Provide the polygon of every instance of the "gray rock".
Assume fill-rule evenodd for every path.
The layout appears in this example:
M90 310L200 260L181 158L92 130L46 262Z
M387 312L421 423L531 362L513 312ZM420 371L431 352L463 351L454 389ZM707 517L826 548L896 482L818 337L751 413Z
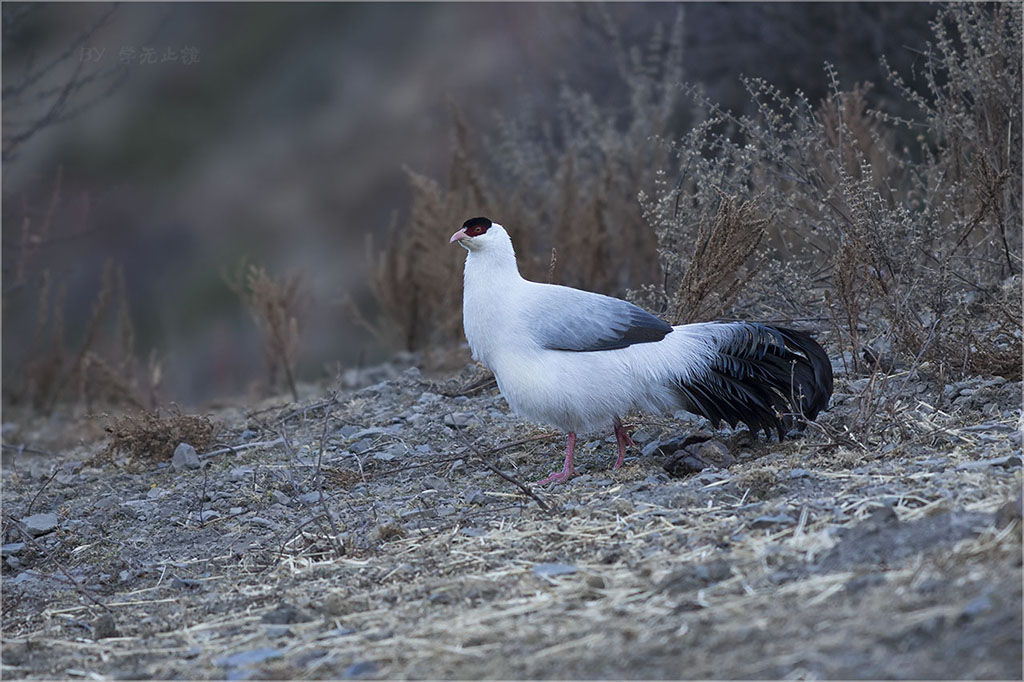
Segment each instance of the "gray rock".
M347 438L354 439L374 438L383 435L387 435L395 433L398 429L393 426L387 427L370 427L358 430L350 434Z
M342 673L342 679L354 679L372 675L376 673L378 669L376 664L371 661L358 661L348 666Z
M1022 459L1019 453L1007 456L960 463L956 468L958 470L963 470L982 469L991 466L1000 466L1008 469L1017 468L1022 466Z
M118 505L120 501L116 494L107 494L99 499L93 506L97 509L110 509Z
M533 566L533 574L538 577L551 577L576 573L578 570L575 565L558 563L540 563Z
M14 556L21 553L25 547L25 542L14 542L12 543L3 544L0 548L0 553L3 557Z
M286 494L279 490L274 489L271 493L271 497L275 503L287 506L291 503L291 498Z
M240 482L248 480L252 477L254 470L254 466L243 466L241 467L236 467L231 469L228 475L228 480L232 482Z
M790 470L788 474L788 478L792 479L807 478L812 476L811 472L805 469L799 468L795 468Z
M297 498L299 502L305 505L314 505L319 503L320 499L320 495L318 491L313 491L299 495Z
M444 422L445 426L462 428L482 423L479 417L475 414L471 412L457 412L453 413L447 413L444 417Z
M795 523L795 519L787 514L769 515L756 517L751 523L751 528L759 528L782 524L789 525Z
M29 570L18 574L18 575L6 582L7 585L13 585L32 584L41 582L38 576L33 571Z
M168 494L168 491L158 487L154 487L149 490L146 495L147 499L152 500L158 499Z
M430 489L444 491L449 488L448 482L444 479L435 475L428 475L421 478L419 482L423 490Z
M203 510L200 516L200 520L205 523L206 522L218 518L222 515L216 510Z
M120 636L115 619L111 614L107 613L98 617L93 623L93 636L95 640Z
M174 471L179 472L188 469L200 469L201 463L194 447L187 443L182 442L175 449L172 459L171 464Z
M20 520L31 536L37 537L51 532L55 530L59 524L59 520L56 514L47 513L33 515Z

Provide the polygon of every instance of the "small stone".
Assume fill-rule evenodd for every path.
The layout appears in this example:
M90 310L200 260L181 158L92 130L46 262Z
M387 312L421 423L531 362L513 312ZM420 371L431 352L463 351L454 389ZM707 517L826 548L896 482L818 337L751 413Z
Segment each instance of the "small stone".
M343 591L333 591L324 596L320 602L320 612L324 615L330 617L338 617L346 615L356 610L351 602Z
M377 665L371 661L358 661L348 666L342 673L342 679L350 679L359 678L377 673Z
M811 472L805 469L799 468L795 468L790 470L787 477L791 479L808 478L812 476Z
M449 486L447 481L440 477L435 475L428 475L420 478L420 484L424 490L431 489L442 491L447 490Z
M36 537L49 533L55 530L59 524L59 520L56 514L48 513L37 514L21 519L21 523L25 526L29 534Z
M357 430L349 435L348 438L355 440L369 438L373 438L395 432L391 428L377 427L370 427L358 430Z
M723 469L728 467L736 462L727 445L719 441L712 439L706 434L696 434L680 441L678 438L671 441L667 441L655 450L664 453L670 453L662 467L672 476L681 477L696 473L712 467Z
M281 604L275 609L265 614L261 620L263 623L280 625L306 622L312 620L312 616L300 608L290 604Z
M176 448L173 455L171 464L174 471L179 472L188 469L200 469L201 463L194 447L187 443L181 442Z
M575 565L556 563L543 563L539 564L535 564L533 568L533 574L538 577L551 577L576 573L578 569Z
M14 542L12 543L3 544L0 548L0 554L4 557L14 556L21 553L25 547L25 542Z
M973 619L991 609L993 605L991 600L988 596L984 595L974 599L967 603L957 620L960 623Z
M318 491L312 491L299 495L297 499L302 504L309 506L318 504L320 500L320 495Z
M755 518L751 523L751 528L757 528L768 527L774 525L787 524L791 524L795 523L795 519L787 514L778 514L776 515L768 515Z
M203 510L200 515L200 520L204 523L220 517L222 515L215 510Z
M1018 468L1022 466L1022 457L1018 454L1014 454L1000 457L960 463L956 468L958 470L966 470L983 469L992 466L997 466L1009 469Z
M169 493L165 490L158 487L154 487L149 490L146 495L147 499L152 500L158 499Z
M120 636L114 617L108 613L100 616L93 622L93 636L96 640Z
M279 490L274 489L271 493L271 497L274 502L281 505L288 506L291 502L291 498L286 494Z
M120 501L116 494L106 494L94 503L94 507L101 510L110 509L118 505Z
M319 634L321 638L347 636L355 633L357 631L353 628L347 627L337 627Z
M1006 527L1009 523L1022 518L1022 497L1019 493L1016 500L1007 501L997 509L994 515L994 522L996 527L1001 529Z
M444 417L444 425L454 428L463 428L482 423L480 419L473 412L456 412L454 413L447 413Z
M604 579L600 576L591 574L586 577L586 583L590 588L595 589L603 589L606 587L606 583Z
M228 475L228 480L232 482L240 482L248 480L251 480L254 472L254 467L250 466L244 466L240 467L236 467L231 469Z

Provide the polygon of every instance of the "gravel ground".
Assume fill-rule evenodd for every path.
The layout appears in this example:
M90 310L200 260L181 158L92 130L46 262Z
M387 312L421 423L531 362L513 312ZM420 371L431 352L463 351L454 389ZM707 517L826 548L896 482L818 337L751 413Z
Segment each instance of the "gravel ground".
M742 678L1017 678L1021 675L1021 383L980 376L938 390L924 374L902 376L882 405L891 426L867 445L855 427L865 414L870 378L838 375L834 407L805 436L778 444L688 418L633 418L639 448L616 473L614 438L581 438L576 479L555 488L520 487L561 467L563 436L515 419L493 387L462 395L475 370L440 381L394 363L346 376L344 391L306 385L304 402L222 407L208 414L220 426L214 443L196 453L186 446L158 462L144 452L97 459L107 444L102 419L38 418L8 410L4 422L3 669L4 678Z

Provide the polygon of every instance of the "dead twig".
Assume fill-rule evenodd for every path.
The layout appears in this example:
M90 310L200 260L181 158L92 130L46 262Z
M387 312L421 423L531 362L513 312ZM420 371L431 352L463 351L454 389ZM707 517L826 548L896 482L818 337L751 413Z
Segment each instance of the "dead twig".
M49 484L51 483L59 472L61 468L55 466L52 473L39 489L30 501L25 514L27 516L31 515L31 511L36 501Z
M242 444L234 446L228 446L199 455L200 458L207 458L222 454L231 453L235 454L240 451L256 448L272 447L286 442L284 438L277 438L276 440Z
M202 489L199 499L198 510L198 519L200 528L204 527L203 514L203 505L206 494L206 490L208 479L208 469L207 465L202 467L204 473Z
M490 470L498 475L502 478L516 486L526 495L537 502L538 506L545 512L550 513L551 509L544 501L527 486L515 478L504 473L488 461L484 456L464 435L461 428L454 421L454 417L452 418L453 426L456 433L467 447L475 456L480 461ZM492 453L497 450L491 450Z

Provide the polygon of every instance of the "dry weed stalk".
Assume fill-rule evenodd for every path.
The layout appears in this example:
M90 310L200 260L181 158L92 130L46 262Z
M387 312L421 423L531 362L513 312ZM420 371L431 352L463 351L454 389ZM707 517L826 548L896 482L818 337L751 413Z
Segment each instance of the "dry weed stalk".
M650 201L643 194L640 199L646 202L645 218L655 227L662 247L658 250L665 278L660 290L648 288L648 297L665 301L660 307L671 324L678 324L713 319L722 316L734 303L743 289L756 275L764 255L758 253L772 219L761 214L759 206L762 197L739 201L722 193L715 213L699 212L697 219L682 215L677 211L678 189L665 189L656 200ZM694 244L690 253L685 259L679 250L685 242Z
M301 324L310 303L309 294L303 289L301 275L293 274L278 280L269 275L264 267L248 264L242 260L233 277L223 275L228 287L238 296L264 335L264 354L267 365L270 386L276 386L279 371L283 373L286 384L296 402L299 401L295 379L295 369L297 364L301 338Z
M33 355L26 362L19 389L12 394L25 397L36 407L50 414L62 399L69 398L74 388L88 410L92 410L97 401L107 405L127 405L141 409L146 402L139 387L137 362L134 344L134 330L131 320L123 271L108 259L102 270L99 290L95 298L78 347L73 354L66 348L64 314L66 286L61 284L54 294L50 270L43 270L39 291L35 327L32 339ZM156 355L151 354L149 371L149 402L155 407L160 371ZM101 344L111 308L117 306L113 324L118 328L112 343Z

